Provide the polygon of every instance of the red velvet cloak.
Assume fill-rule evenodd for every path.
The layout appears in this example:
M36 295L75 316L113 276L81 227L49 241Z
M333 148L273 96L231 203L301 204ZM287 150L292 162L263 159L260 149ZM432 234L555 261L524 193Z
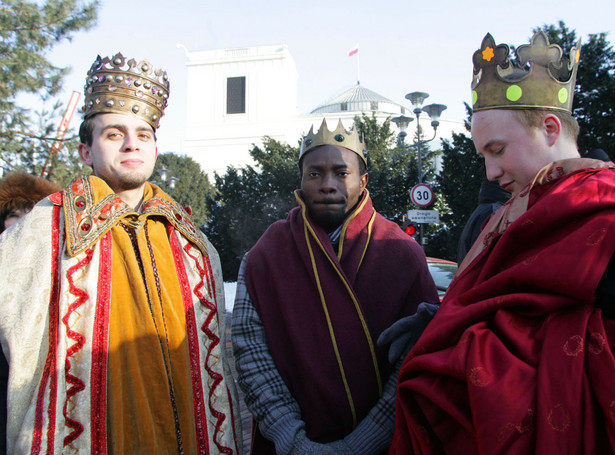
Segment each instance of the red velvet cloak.
M613 320L605 320L595 302L594 292L615 250L615 169L586 169L588 161L577 159L553 163L538 176L533 188L526 190L503 207L488 223L451 286L437 314L405 361L399 379L396 415L396 430L390 454L612 454L615 447L615 360L613 353L615 326Z
M286 220L275 222L263 235L249 253L246 266L246 282L251 298L264 325L269 346L279 371L300 406L308 438L318 442L336 441L349 433L379 399L382 386L393 369L386 359L387 348L376 347L375 339L396 320L414 313L420 301L438 302L437 292L427 268L423 250L394 223L386 220L374 210L366 190L357 207L347 218L342 231L338 258L325 231L310 221L305 204L297 191L298 207L292 210Z

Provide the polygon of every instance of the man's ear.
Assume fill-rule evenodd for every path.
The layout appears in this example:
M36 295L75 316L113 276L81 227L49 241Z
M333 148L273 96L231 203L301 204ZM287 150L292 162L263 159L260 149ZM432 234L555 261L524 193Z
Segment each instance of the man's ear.
M369 174L367 172L360 177L361 185L361 190L364 190L368 182L369 178Z
M83 163L89 166L92 166L93 162L91 156L91 148L85 144L81 143L80 142L78 149L79 154L81 159Z
M556 142L562 132L562 125L560 120L558 116L552 113L549 113L544 116L542 120L542 124L548 145L553 146Z

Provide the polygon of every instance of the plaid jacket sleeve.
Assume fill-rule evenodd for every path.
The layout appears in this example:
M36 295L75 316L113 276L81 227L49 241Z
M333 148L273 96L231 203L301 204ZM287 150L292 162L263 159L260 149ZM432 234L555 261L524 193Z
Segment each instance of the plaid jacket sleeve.
M277 369L267 344L264 327L252 302L245 283L246 254L243 259L239 271L236 294L232 317L232 335L233 349L238 375L238 382L245 395L245 402L257 422L263 435L275 443L277 453L290 454L296 434L305 428L305 424L301 419L299 406L290 393Z

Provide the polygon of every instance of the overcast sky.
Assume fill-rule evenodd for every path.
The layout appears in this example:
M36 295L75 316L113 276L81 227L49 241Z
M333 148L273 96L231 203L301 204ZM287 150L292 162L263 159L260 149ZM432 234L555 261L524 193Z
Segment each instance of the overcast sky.
M583 2L542 0L486 1L473 0L409 1L331 1L255 0L215 1L193 0L131 2L124 0L103 0L97 25L88 31L77 33L71 42L60 43L48 56L55 65L72 67L72 72L66 80L64 96L66 103L73 89L82 93L86 73L97 55L108 56L120 51L126 56L149 60L153 65L167 70L171 83L169 105L158 135L159 150L181 152L181 140L184 130L186 99L186 57L178 42L190 51L282 44L287 44L297 66L298 78L298 112L308 112L328 98L357 83L357 57L348 57L348 52L359 43L360 77L362 85L400 104L411 106L404 96L410 91L425 91L432 94L428 101L448 105L443 117L462 120L465 116L463 102L470 100L471 57L488 31L497 42L518 45L528 42L533 27L563 21L585 39L589 33L609 32L609 41L615 42L615 0L587 0ZM72 126L78 125L81 117L74 115Z

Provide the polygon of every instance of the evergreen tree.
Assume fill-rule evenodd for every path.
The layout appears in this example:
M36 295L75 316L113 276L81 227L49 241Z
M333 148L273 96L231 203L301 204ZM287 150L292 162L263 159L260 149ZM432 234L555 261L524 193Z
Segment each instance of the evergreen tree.
M60 102L56 102L49 110L45 109L40 112L35 112L32 117L31 136L20 138L23 145L20 153L4 154L5 162L3 167L16 171L25 172L41 176L62 186L69 184L77 175L90 175L91 169L81 162L78 152L79 139L74 134L66 138L61 145L57 147L53 153L51 151L56 133L56 129L64 109Z
M589 34L587 41L582 43L581 54L577 76L573 106L573 115L578 121L580 128L580 133L578 141L579 151L583 154L594 148L603 148L611 158L615 160L615 52L608 41L606 33ZM543 25L540 29L544 30L551 43L559 44L564 49L564 55L569 56L570 50L579 41L576 32L568 28L562 20L556 25Z
M206 222L207 216L207 198L212 196L214 192L213 186L210 182L208 177L202 170L199 164L190 157L183 155L179 155L169 152L170 153L159 154L152 177L152 181L160 186L169 194L181 205L185 207L189 207L192 213L191 217L197 228L199 228ZM169 170L167 182L162 183L160 171L163 167ZM170 177L176 178L174 190L170 188Z
M414 132L414 139L410 142L400 143L392 132L388 118L381 126L374 115L370 116L363 114L353 119L360 133L364 135L367 152L369 179L367 187L370 192L374 206L384 217L397 223L401 226L408 210L416 208L411 201L410 192L411 188L419 182L418 171L417 141L422 140L421 147L423 182L431 185L434 190L434 204L427 209L443 210L444 200L441 196L436 179L435 159L441 152L430 148L429 143L424 137L422 128ZM423 226L425 239L432 238L431 234L439 229L441 225L428 223ZM427 241L426 251L430 252L431 246Z
M390 125L390 119L386 119L381 126L374 114L370 116L363 114L354 118L355 124L360 134L364 137L367 154L369 178L368 187L375 209L386 218L394 221L401 225L403 217L412 206L410 195L410 189L418 183L418 163L416 147L416 143L419 138L415 132L414 142L401 144L396 139ZM423 181L433 183L435 176L435 159L440 151L432 151L425 141L421 146L423 173ZM421 129L420 140L425 140Z
M283 144L265 136L262 148L255 146L250 153L257 166L246 166L240 169L229 167L223 176L215 175L215 194L207 200L209 219L204 229L209 239L216 247L220 255L225 280L232 281L236 279L239 265L244 254L254 245L270 224L286 217L288 213L296 204L293 192L299 187L300 177L297 164L298 148Z
M95 0L85 3L75 0L51 0L45 1L3 0L0 6L0 64L2 68L0 75L0 156L4 167L11 169L29 167L29 172L36 173L47 159L49 150L61 118L51 114L58 112L56 108L50 110L42 109L36 118L26 109L18 104L18 96L22 94L38 95L44 104L52 105L52 97L59 93L62 87L62 79L70 68L58 68L46 59L46 55L53 46L66 39L70 39L74 32L90 28L95 22L99 2ZM42 125L36 122L43 118L49 122ZM75 153L73 149L68 151L69 155ZM57 157L49 157L49 160L57 160Z
M442 140L442 171L436 178L439 191L444 203L440 210L440 224L437 231L430 236L427 248L428 255L455 261L457 256L458 242L466 222L478 204L478 196L481 183L486 176L483 158L476 151L473 141L469 135L453 133L452 140ZM469 119L471 115L471 108L466 104L467 115L466 128L469 132Z
M398 146L391 128L390 119L386 119L381 126L374 114L370 116L363 114L354 118L355 125L360 135L364 139L367 155L369 179L367 184L375 209L385 217L401 224L404 215L411 206L409 189L416 181L418 175L416 157L407 147Z

